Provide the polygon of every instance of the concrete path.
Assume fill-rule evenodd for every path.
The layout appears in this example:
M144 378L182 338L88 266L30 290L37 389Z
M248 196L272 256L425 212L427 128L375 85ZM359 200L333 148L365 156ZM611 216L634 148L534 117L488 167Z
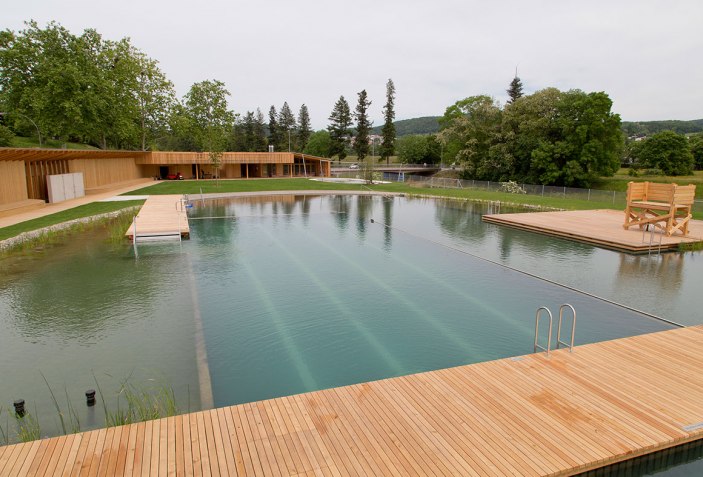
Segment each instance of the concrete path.
M83 197L52 204L47 204L43 207L32 210L27 212L23 212L5 217L0 217L0 228L9 226L26 221L49 215L86 204L105 200L118 195L145 187L154 183L152 179L145 179L144 182L135 183L130 185L98 193L87 195Z

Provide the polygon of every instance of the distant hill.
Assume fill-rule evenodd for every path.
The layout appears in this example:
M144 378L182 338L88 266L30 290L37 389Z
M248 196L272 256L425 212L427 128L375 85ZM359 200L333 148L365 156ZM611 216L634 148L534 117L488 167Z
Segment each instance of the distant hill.
M688 134L692 133L703 132L703 119L689 120L690 121L672 120L655 121L635 122L622 121L621 126L624 133L628 136L641 136L654 134L666 130L670 130L680 134Z
M644 136L654 134L666 130L671 130L680 134L686 134L703 132L703 119L686 121L678 120L647 121L635 122L623 121L621 127L624 133L628 136ZM433 134L439 131L439 125L438 120L441 116L427 116L423 117L395 121L396 131L396 136L399 137L416 134ZM381 134L382 125L372 128L372 134Z
M415 118L396 121L394 123L396 127L396 136L398 137L416 134L432 134L439 131L438 116L429 116L425 117ZM382 126L383 125L372 128L373 134L381 134Z

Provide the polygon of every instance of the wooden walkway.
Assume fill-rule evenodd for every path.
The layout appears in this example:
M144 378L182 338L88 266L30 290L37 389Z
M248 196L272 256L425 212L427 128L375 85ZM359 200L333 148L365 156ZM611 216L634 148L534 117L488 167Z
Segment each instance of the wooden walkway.
M547 358L543 353L458 367L177 416L169 418L4 447L0 447L0 476L184 475L334 476L429 475L437 476L540 475L567 475L703 438L703 325L576 347L572 354L562 348Z
M482 216L485 222L493 223L591 244L602 247L630 253L648 253L650 248L650 233L646 232L643 239L643 232L637 226L627 230L623 229L624 217L624 212L613 210L586 210L578 211L537 212L506 214L491 214ZM690 232L687 238L677 234L668 238L656 231L653 236L653 245L655 250L659 250L659 241L661 237L661 251L677 250L680 243L693 243L703 241L703 221L691 220L689 228Z
M186 210L181 203L182 195L150 195L138 213L136 220L136 227L137 241L144 240L167 237L189 237L189 225ZM130 225L125 234L130 240L134 240L134 226Z

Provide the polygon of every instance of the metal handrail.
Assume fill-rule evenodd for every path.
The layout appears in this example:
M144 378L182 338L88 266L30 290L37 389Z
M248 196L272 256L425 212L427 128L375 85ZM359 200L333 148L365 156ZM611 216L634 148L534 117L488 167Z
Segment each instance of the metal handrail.
M553 317L551 312L546 306L541 306L536 310L535 327L534 352L537 352L538 349L544 350L547 354L549 356L551 344ZM541 313L544 309L548 314L549 320L548 339L546 348L538 344L539 328L539 320Z
M560 345L569 346L569 352L573 352L574 339L575 335L576 317L576 312L573 306L569 304L562 304L559 309L559 318L557 332L557 339L556 348L559 349ZM563 342L560 337L561 333L563 314L565 308L570 308L572 312L572 319L571 336L570 343Z

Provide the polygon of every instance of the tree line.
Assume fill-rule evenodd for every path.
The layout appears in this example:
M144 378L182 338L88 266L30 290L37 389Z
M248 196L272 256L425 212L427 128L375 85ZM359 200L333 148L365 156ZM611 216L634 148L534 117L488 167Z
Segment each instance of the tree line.
M328 129L314 137L307 105L301 104L297 116L286 101L279 109L271 105L266 119L260 108L238 115L228 107L229 92L224 83L215 79L194 83L182 99L176 98L173 84L160 69L158 63L134 46L128 38L115 41L104 39L96 30L88 29L76 36L55 21L43 28L31 20L23 31L16 32L8 30L0 32L0 118L0 146L10 145L14 133L33 137L36 128L41 136L59 140L83 143L106 149L150 149L196 151L267 151L272 146L275 151L303 151L325 156L342 155L353 143L358 156L363 157L368 139L352 140L351 121L352 115L343 97L334 106ZM359 104L355 110L356 136L368 136L371 125L366 110L371 103L365 91L359 92ZM385 158L392 155L395 136L393 125L394 113L391 101L382 149Z

